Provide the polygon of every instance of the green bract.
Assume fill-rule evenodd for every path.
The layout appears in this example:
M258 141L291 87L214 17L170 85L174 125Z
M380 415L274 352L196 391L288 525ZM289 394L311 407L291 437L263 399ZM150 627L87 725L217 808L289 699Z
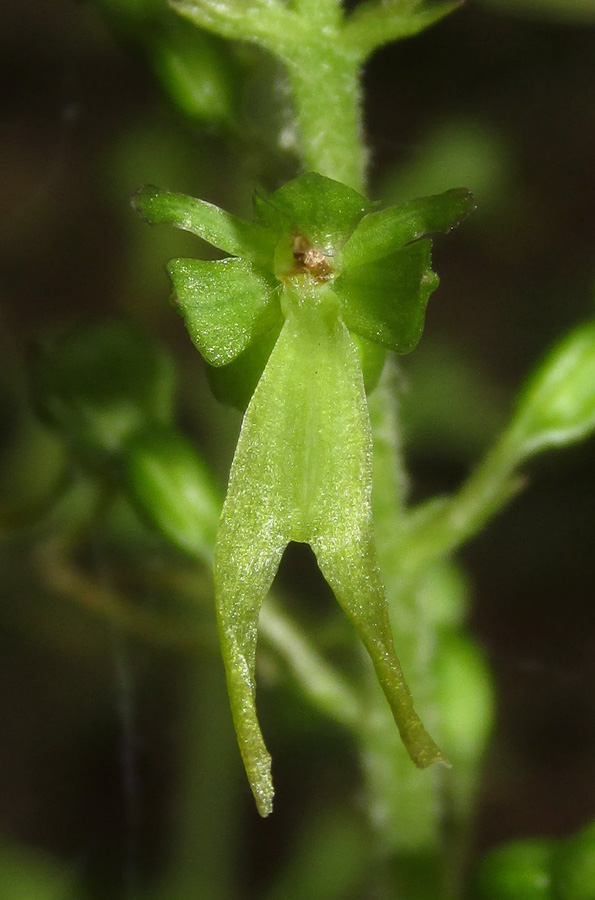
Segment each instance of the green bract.
M215 549L215 585L220 636L234 721L245 766L261 815L271 812L273 791L268 756L255 711L255 657L259 611L289 541L309 542L324 575L366 646L410 757L422 768L443 758L417 716L393 646L385 594L378 567L371 516L371 437L360 355L368 343L399 353L411 351L421 336L427 300L439 281L431 269L430 241L417 239L429 232L450 230L473 205L467 191L451 191L441 196L420 199L404 207L374 212L371 202L351 188L316 174L306 174L283 186L266 200L255 198L255 222L244 221L201 201L147 187L137 193L133 205L152 223L167 222L194 233L233 257L217 261L173 260L168 267L176 298L193 341L211 366L234 365L255 346L273 349L251 358L266 364L246 411L233 463Z

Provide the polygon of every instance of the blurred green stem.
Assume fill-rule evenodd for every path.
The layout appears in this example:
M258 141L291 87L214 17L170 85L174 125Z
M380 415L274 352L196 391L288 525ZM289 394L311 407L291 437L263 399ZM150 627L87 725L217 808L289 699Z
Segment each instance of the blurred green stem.
M489 452L457 494L452 497L435 500L419 508L412 516L407 530L399 547L403 575L408 578L414 578L435 560L450 554L480 530L524 485L524 479L514 473L519 460L514 441L510 440L508 431Z
M362 711L359 699L351 688L333 667L320 657L304 635L282 611L274 599L270 597L260 613L259 628L262 635L285 661L297 682L306 693L313 705L336 721L351 728L355 728L361 719Z
M193 656L185 693L186 708L185 723L181 736L184 742L182 770L178 785L178 798L174 808L176 817L171 830L171 854L166 875L157 895L165 900L185 900L192 897L203 897L209 900L228 900L236 896L237 884L231 861L238 858L235 849L237 831L240 769L237 757L235 736L229 716L225 680L220 666L213 659Z

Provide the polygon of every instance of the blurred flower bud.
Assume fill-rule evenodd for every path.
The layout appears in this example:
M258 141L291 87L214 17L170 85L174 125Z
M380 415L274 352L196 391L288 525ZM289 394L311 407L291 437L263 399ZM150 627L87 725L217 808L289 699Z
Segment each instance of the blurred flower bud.
M467 637L453 631L442 636L437 649L436 668L437 697L442 716L442 742L447 756L455 766L460 762L473 762L478 760L485 749L493 724L495 708L494 693L491 675L483 656L473 641Z
M521 396L519 406L508 436L518 457L526 457L547 447L571 443L587 436L595 427L595 323L590 323L575 330L555 347L529 382Z
M216 124L232 121L237 104L238 80L233 54L220 39L199 30L185 21L171 17L158 34L149 44L148 49L155 73L162 87L180 110L190 118L203 122Z
M479 869L477 881L477 894L480 900L549 900L555 896L552 890L551 866L555 845L551 842L542 840L525 840L504 845L492 851L483 859Z
M73 448L85 462L100 463L120 453L123 446L136 432L169 424L173 410L174 376L170 362L150 334L128 323L114 321L77 329L59 340L50 342L34 366L34 397L40 414Z
M595 823L594 821L575 836L559 845L554 864L554 879L556 890L556 896L563 900L595 900Z
M211 559L222 502L205 465L192 446L182 435L168 429L136 434L124 449L124 469L126 483L137 509L174 545L190 555Z
M440 632L461 626L466 616L469 605L469 585L464 571L460 565L451 559L446 558L437 562L425 571L418 590L419 604L428 620Z

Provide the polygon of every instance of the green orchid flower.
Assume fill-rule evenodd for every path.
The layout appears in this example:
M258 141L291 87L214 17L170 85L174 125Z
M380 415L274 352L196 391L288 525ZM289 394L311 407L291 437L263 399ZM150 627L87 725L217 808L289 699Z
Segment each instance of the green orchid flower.
M371 510L372 444L364 377L369 359L382 360L385 352L407 353L421 337L427 301L439 282L431 266L429 233L449 231L473 206L469 192L460 189L380 211L352 188L311 172L287 183L266 200L256 196L254 222L244 221L203 201L149 187L139 190L132 203L150 223L166 222L195 234L229 255L221 260L177 259L167 265L174 293L192 340L212 367L237 367L236 376L258 381L246 409L231 472L215 548L214 571L218 623L232 712L240 749L259 812L264 816L272 811L271 761L259 727L255 704L255 658L259 612L289 541L307 542L312 547L321 570L367 649L412 762L422 768L445 759L417 716L393 645L386 598L377 560Z

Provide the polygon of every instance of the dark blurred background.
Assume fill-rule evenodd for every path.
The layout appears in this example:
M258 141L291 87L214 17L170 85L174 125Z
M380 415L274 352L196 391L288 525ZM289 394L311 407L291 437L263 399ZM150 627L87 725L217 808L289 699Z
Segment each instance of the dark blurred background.
M436 242L434 259L443 284L430 303L425 336L415 354L402 361L403 407L413 500L455 487L506 421L518 386L557 336L593 315L595 276L595 11L561 2L522 5L469 2L463 10L414 40L380 50L366 69L366 117L370 147L372 196L390 202L465 184L475 193L478 210L454 235ZM37 427L28 395L27 365L40 339L65 327L122 315L143 321L173 353L180 376L179 420L224 482L240 417L210 401L200 361L167 301L166 259L196 252L189 236L148 229L128 207L133 189L148 181L209 199L246 214L253 181L268 190L294 170L292 157L277 150L264 108L267 88L255 78L253 95L244 100L254 142L184 119L159 91L142 55L114 36L91 2L7 0L0 13L0 69L4 86L0 125L0 359L2 486L5 506L46 496L64 464L54 438ZM0 618L0 829L9 841L45 848L111 886L130 855L130 816L143 815L136 851L146 872L159 868L183 726L180 718L189 668L188 655L133 637L122 650L108 627L41 584L31 553L36 541L8 518L3 530ZM565 835L595 815L595 442L583 445L548 454L526 466L526 492L462 553L473 587L472 629L486 649L496 680L500 709L481 799L477 847L529 834ZM302 752L281 766L280 780L299 796L301 765L313 766L312 783L335 772L337 737L309 724ZM134 732L134 777L141 785L142 811L122 804L127 730ZM260 161L258 143L270 149L272 164Z

